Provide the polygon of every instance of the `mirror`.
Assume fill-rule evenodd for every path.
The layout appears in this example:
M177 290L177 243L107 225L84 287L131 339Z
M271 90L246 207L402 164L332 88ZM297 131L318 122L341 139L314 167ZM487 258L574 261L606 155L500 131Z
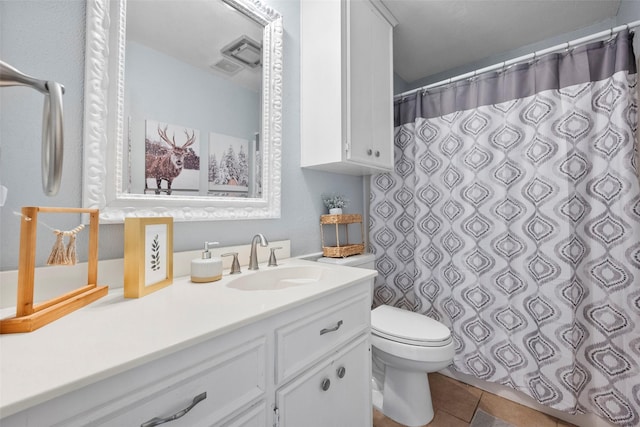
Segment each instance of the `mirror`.
M87 2L87 38L85 84L83 207L99 208L102 223L123 222L126 216L172 216L179 221L279 218L280 211L281 112L282 94L282 20L279 14L256 0L186 0L161 2L145 0L91 0ZM189 28L197 29L190 41ZM185 50L185 43L194 45Z

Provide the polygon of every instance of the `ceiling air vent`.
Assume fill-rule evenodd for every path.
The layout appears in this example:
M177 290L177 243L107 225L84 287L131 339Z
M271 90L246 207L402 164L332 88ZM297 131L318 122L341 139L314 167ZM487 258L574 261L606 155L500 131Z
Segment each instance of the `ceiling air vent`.
M243 67L235 62L225 58L222 58L217 62L211 65L211 68L215 70L223 73L230 76L234 75L240 71Z
M261 65L261 44L251 39L247 36L243 36L224 47L221 52L227 57L234 59L247 66L252 68L256 68Z

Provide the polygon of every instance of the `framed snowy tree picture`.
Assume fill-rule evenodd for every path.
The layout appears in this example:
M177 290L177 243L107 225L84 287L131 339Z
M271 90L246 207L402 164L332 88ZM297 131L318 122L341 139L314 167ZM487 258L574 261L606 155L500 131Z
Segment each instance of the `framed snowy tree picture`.
M253 170L248 166L256 161L251 159L251 153L249 150L249 140L211 132L209 136L208 190L210 194L214 194L217 196L244 197L248 196L252 179Z

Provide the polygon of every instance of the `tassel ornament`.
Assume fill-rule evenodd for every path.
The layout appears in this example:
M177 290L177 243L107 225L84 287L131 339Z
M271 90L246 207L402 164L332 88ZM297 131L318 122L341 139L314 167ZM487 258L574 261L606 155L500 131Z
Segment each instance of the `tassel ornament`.
M76 239L77 233L83 229L85 225L81 225L68 232L64 233L69 235L69 239L66 250L66 257L67 265L75 265L77 262Z
M47 265L67 265L67 252L65 248L63 240L64 232L56 229L54 232L56 235L56 240L47 261Z
M47 265L75 265L77 262L76 237L77 233L84 229L84 225L82 224L77 227L69 231L54 230L54 234L56 234L56 240L47 261ZM66 248L63 241L63 236L68 236L68 242Z

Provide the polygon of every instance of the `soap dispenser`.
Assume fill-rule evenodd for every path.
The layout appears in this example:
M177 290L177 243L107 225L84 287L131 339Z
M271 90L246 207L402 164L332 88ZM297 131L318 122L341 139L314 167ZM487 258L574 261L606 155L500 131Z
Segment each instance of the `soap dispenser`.
M219 244L218 242L205 242L201 258L196 258L191 261L191 282L203 283L216 281L222 279L222 274L223 266L221 258L217 257L212 257L211 253L209 249L211 246Z

